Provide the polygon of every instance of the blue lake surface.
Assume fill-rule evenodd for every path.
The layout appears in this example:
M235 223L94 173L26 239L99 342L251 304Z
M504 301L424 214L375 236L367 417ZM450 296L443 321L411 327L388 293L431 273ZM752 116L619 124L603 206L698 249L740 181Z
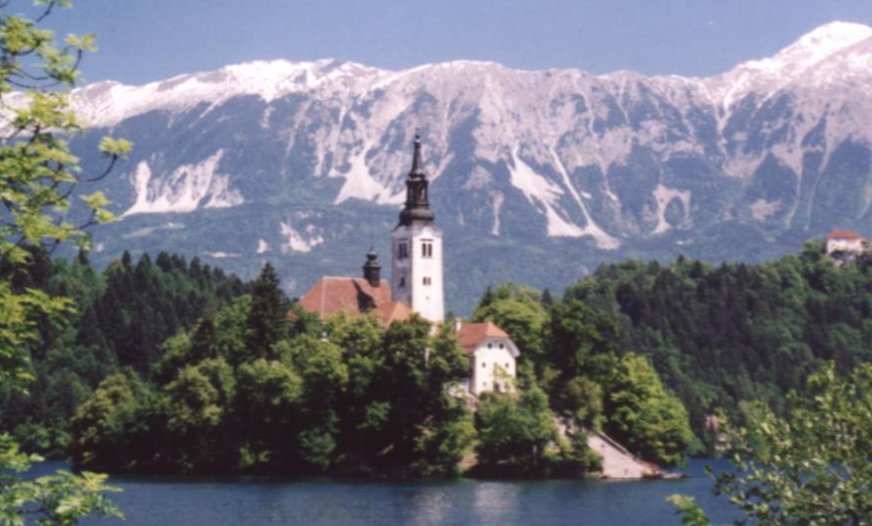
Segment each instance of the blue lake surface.
M710 494L711 480L702 472L706 464L717 470L729 466L721 460L693 460L689 466L690 478L670 481L487 481L467 480L428 482L375 482L322 479L288 480L241 479L197 479L112 477L112 483L124 491L113 498L124 512L127 519L88 519L82 523L88 526L152 526L331 525L427 526L432 525L518 526L555 525L589 526L656 526L681 524L672 505L664 499L670 494L681 493L696 497L715 524L727 524L737 516L724 498L717 498ZM63 467L58 462L41 469Z

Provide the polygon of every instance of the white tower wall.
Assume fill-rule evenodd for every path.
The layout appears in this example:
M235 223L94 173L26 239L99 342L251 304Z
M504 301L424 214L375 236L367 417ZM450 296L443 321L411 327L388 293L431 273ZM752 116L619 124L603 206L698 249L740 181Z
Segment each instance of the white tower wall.
M441 323L444 319L444 296L442 232L434 225L413 225L407 226L399 226L392 232L392 289L395 300L404 302L423 317L434 323Z

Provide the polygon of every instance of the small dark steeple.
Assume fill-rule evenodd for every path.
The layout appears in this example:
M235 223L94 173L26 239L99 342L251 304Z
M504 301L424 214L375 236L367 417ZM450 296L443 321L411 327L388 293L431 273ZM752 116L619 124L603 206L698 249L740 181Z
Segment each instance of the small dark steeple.
M363 266L363 278L372 286L377 288L380 284L380 272L381 266L377 260L377 254L372 246L366 256L367 260Z
M435 217L429 206L428 195L428 184L427 176L423 169L420 135L415 134L413 163L406 182L407 194L405 205L399 216L400 225L409 226L414 223L421 223L428 224L433 222Z

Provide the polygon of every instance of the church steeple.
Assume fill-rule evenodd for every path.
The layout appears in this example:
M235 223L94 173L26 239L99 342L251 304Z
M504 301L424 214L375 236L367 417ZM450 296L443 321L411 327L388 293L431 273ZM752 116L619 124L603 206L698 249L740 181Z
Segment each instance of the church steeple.
M414 144L414 153L412 167L408 175L406 182L407 194L404 208L399 214L399 225L409 226L414 223L427 224L434 222L435 216L429 205L428 194L429 183L426 174L423 170L420 136L416 134Z
M414 311L434 323L441 323L444 319L442 251L442 232L437 226L428 199L428 179L423 167L420 137L416 134L414 144L414 154L411 168L406 181L407 192L405 205L399 216L399 223L392 232L392 264L391 287L394 301L405 303Z

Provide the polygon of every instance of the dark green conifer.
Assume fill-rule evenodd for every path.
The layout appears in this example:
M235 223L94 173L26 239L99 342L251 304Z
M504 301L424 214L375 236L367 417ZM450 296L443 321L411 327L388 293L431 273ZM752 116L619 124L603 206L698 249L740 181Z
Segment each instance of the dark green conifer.
M267 261L258 277L251 285L252 304L248 317L247 325L246 346L250 357L272 357L272 347L279 339L287 334L288 328L288 313L290 306L289 302L280 287L280 281L273 266ZM194 265L192 260L192 270Z

